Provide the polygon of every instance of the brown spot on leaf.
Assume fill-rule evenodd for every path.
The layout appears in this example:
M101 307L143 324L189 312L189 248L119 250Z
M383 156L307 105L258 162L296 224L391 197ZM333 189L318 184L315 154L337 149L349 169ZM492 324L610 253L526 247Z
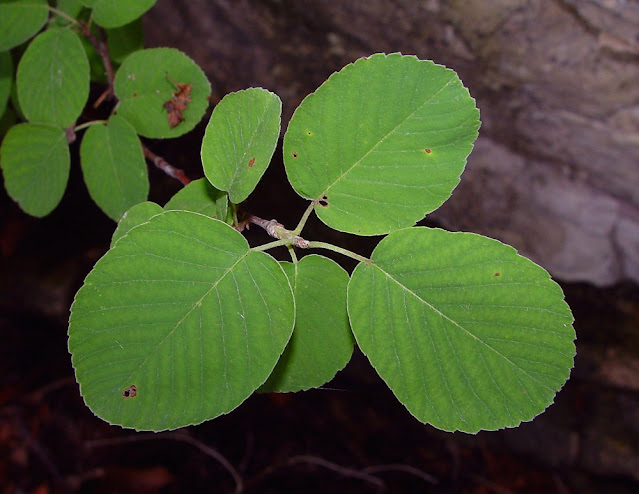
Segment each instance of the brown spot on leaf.
M429 148L426 148L424 149L427 154L431 154L432 152L433 151Z
M250 159L248 163L248 167L250 168L254 166L256 159L255 157L254 157Z
M318 200L318 204L323 207L328 207L329 203L328 204L328 199L327 195L324 195Z
M295 151L292 152L292 157L295 158L299 157L298 156L298 153Z
M136 385L133 384L123 390L122 395L125 398L131 398L136 396L137 394L137 389Z
M501 273L499 272L495 272L493 276L496 277L502 276L501 275Z
M164 103L163 107L168 111L168 122L171 129L175 127L180 123L185 120L183 114L191 100L190 94L191 94L192 85L184 83L175 83L176 89L170 101Z

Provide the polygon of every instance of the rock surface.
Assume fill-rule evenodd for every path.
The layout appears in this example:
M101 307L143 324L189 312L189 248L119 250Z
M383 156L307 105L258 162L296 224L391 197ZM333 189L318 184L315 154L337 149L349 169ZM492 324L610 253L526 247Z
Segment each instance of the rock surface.
M414 2L409 0L355 2L193 0L189 2L162 0L145 17L148 46L176 46L192 56L204 69L214 85L215 97L250 86L263 86L279 94L284 103L284 123L302 98L343 65L375 52L400 52L434 60L455 69L477 100L482 116L481 136L454 197L432 216L451 229L470 230L504 240L548 269L555 276L566 281L587 281L603 287L625 279L639 280L639 88L639 3L619 0L502 0L490 2L467 0Z

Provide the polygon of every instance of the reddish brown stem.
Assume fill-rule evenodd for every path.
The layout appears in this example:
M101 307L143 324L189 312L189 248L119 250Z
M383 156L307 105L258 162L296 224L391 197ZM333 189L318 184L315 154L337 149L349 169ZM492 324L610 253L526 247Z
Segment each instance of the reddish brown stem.
M80 22L81 30L82 34L86 37L95 49L101 58L106 71L107 78L109 86L105 94L102 95L94 105L94 108L98 106L106 97L113 97L113 87L115 74L108 50L108 44L104 41L105 35L104 30L100 30L102 39L98 39L93 33L89 24Z
M146 146L142 145L143 150L145 157L151 161L155 166L163 171L168 175L180 181L184 185L188 185L191 181L186 175L183 170L175 167L170 164L162 157L157 155L150 150Z

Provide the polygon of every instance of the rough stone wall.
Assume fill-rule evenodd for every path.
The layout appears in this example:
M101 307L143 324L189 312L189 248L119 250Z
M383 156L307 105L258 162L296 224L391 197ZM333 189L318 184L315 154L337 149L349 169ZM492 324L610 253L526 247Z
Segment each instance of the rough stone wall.
M450 228L475 231L507 241L551 271L554 276L566 280L581 280L604 286L625 279L639 280L639 134L639 2L626 0L425 0L370 0L366 1L254 0L160 0L145 18L148 46L176 46L192 56L203 67L213 84L216 97L250 86L263 86L279 94L284 103L284 123L302 98L343 65L375 52L400 52L434 60L455 69L477 100L483 122L480 137L454 197L432 216Z

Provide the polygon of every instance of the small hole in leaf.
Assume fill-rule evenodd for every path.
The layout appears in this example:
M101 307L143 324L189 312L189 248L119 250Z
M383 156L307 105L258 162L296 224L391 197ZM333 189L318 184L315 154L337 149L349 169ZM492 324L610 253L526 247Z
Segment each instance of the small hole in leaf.
M250 168L254 166L256 159L255 157L254 157L250 159L248 163L248 167Z
M308 136L312 136L312 132L310 130L306 132Z
M131 398L136 396L137 394L137 389L136 385L132 385L123 390L122 395L125 398Z
M429 148L425 148L424 150L427 154L431 154L432 152L433 151Z
M134 92L133 95L134 98L138 97L138 93L136 92Z
M292 157L295 158L299 157L298 156L298 153L295 151L292 152Z
M327 195L323 195L318 201L318 204L323 207L328 207L328 199Z
M495 272L493 276L496 277L502 276L501 275L501 273L499 272Z

